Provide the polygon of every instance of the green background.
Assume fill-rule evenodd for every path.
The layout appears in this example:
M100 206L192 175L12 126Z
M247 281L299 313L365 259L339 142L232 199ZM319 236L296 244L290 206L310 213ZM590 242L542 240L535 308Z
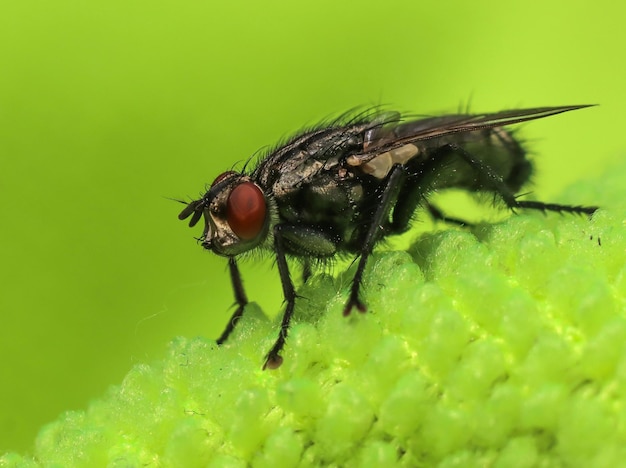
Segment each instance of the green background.
M623 29L624 7L608 1L442 2L289 2L111 1L4 2L0 3L0 328L0 450L28 451L38 428L65 410L78 409L121 378L134 363L159 359L172 336L217 336L227 319L232 298L224 260L203 252L192 237L201 234L175 219L182 206L167 199L195 197L221 171L303 126L356 105L382 104L417 113L454 111L470 99L474 111L496 111L504 108L589 103L602 106L525 125L523 135L532 142L538 168L535 189L542 199L551 199L576 179L598 175L624 154L623 128L626 34ZM272 315L279 311L281 300L278 276L269 261L242 266L248 294ZM208 316L207 310L224 310L220 316Z

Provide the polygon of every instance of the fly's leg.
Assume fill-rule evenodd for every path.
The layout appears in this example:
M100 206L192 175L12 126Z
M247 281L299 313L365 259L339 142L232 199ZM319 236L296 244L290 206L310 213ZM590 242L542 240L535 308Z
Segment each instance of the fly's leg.
M302 277L302 283L306 283L311 276L312 274L312 269L310 260L306 257L303 262Z
M544 212L547 211L564 212L571 213L592 215L600 207L594 206L582 206L578 205L574 206L540 202L536 201L517 201L517 207L529 209L536 209Z
M352 281L352 285L348 301L344 308L343 315L348 316L354 306L361 312L365 312L366 308L365 304L359 299L359 292L365 267L369 256L376 242L379 238L379 234L388 224L389 214L392 207L396 201L406 178L405 168L401 164L397 164L392 167L381 195L364 240L360 253L360 257L355 274Z
M282 318L280 331L277 339L267 355L263 369L276 369L281 365L283 360L280 354L285 344L295 304L296 294L290 274L285 255L287 245L290 253L298 252L315 257L329 257L335 254L337 246L337 240L326 233L309 227L287 224L279 224L274 227L274 248L276 255L276 259L286 304L284 313ZM305 260L305 273L306 266L309 262Z
M460 226L467 227L471 227L473 223L454 217L450 217L446 215L436 206L430 203L431 202L426 202L426 207L429 213L434 220L438 220L450 224L454 224Z
M415 212L419 205L423 205L428 211L431 217L435 220L439 220L448 223L466 227L472 226L472 223L458 218L446 216L440 209L426 200L426 194L429 192L428 185L423 186L418 183L422 180L423 169L416 174L408 173L406 180L399 194L398 199L394 207L390 227L390 231L395 234L400 234L406 231L409 227ZM432 168L427 169L432 171Z
M237 323L243 314L244 309L248 302L243 286L240 273L235 260L232 256L228 262L231 280L231 281L235 297L237 308L231 317L225 329L217 340L217 344L220 345L224 343L234 329Z
M599 207L574 206L540 202L536 201L519 201L514 194L499 175L492 170L489 166L484 164L458 145L452 144L447 144L438 149L431 160L438 165L443 163L436 160L443 161L443 156L455 154L460 157L475 170L478 175L486 178L493 191L497 193L511 210L518 208L533 209L544 211L566 212L592 215Z
M282 364L283 358L279 355L285 343L294 309L296 296L295 290L290 275L285 255L281 230L282 226L278 225L274 227L274 244L277 264L286 304L285 310L282 318L280 331L277 339L268 353L264 364L263 369L276 369Z

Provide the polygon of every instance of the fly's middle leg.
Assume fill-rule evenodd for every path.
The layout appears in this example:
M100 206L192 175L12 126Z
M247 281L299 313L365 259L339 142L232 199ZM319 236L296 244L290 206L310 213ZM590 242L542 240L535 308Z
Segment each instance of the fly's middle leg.
M471 227L474 225L470 222L459 218L447 216L441 209L429 202L425 202L425 206L432 219L437 221L441 221L448 224L451 224L463 227Z
M448 216L439 208L428 201L427 196L431 190L428 183L426 184L421 183L423 172L419 171L413 174L409 171L406 180L399 194L397 202L393 209L391 223L389 227L392 234L401 234L408 230L415 213L419 206L423 206L430 215L433 220L438 220L450 224L466 227L470 227L472 223L462 219Z
M380 237L383 230L388 226L389 214L392 207L396 202L401 189L406 179L406 173L404 167L399 164L395 164L391 169L383 189L380 195L380 199L372 217L360 251L360 257L355 274L353 278L349 299L344 308L343 314L346 316L350 314L351 310L355 307L361 312L365 311L366 307L359 297L360 288L365 267L369 256L376 242Z

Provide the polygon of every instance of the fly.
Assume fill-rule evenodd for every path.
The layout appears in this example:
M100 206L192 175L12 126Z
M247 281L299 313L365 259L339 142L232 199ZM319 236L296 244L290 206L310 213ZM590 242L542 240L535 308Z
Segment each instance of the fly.
M402 119L400 113L374 111L353 116L346 116L304 132L268 153L252 171L221 173L201 199L189 202L179 216L181 220L191 217L189 224L192 228L204 217L204 230L200 240L203 247L227 258L237 307L217 343L223 344L232 332L248 301L237 264L237 256L256 248L274 251L286 304L278 337L266 356L263 368L278 368L282 362L281 352L287 337L296 299L296 294L287 262L287 256L302 260L305 279L310 274L312 262L344 253L355 255L359 260L343 314L348 316L355 307L360 313L367 310L360 293L363 273L368 259L376 243L386 236L403 233L407 230L416 210L422 208L438 219L461 222L446 216L429 201L429 195L441 189L458 188L473 192L488 192L501 199L508 208L575 213L591 215L598 207L576 206L521 200L516 195L532 174L532 165L520 143L506 126L588 107L588 104L515 110L486 114L457 114L417 119Z

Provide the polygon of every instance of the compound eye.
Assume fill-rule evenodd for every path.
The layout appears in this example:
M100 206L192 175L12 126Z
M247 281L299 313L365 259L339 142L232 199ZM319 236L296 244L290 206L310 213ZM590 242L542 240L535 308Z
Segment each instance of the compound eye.
M234 233L243 240L250 240L258 236L264 226L267 210L264 196L261 190L252 182L243 182L234 188L229 195L227 203L227 221Z
M234 171L228 171L221 174L215 179L211 185L211 187L215 186L215 185L234 174L238 174Z

